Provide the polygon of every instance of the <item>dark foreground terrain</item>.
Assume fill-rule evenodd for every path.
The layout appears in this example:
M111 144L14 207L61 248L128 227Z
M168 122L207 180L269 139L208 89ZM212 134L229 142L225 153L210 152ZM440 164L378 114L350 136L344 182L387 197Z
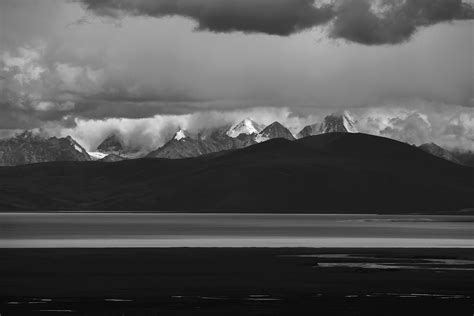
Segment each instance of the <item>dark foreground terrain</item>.
M111 163L95 162L55 162L0 168L0 211L58 211L193 212L320 213L428 213L443 212L447 214L457 211L474 207L474 168L465 167L431 155L413 146L385 138L362 134L333 133L308 137L295 141L276 139L242 149L186 159L146 159L123 161Z
M473 315L474 276L474 249L339 249L277 248L192 248L114 249L0 249L0 315L240 315Z

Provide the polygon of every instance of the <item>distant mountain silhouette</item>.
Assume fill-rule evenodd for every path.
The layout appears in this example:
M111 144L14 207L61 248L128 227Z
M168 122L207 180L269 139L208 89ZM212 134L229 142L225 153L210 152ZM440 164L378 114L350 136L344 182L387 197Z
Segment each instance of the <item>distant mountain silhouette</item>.
M418 213L445 212L474 207L474 169L455 164L427 153L413 146L385 138L362 134L331 133L290 141L278 138L237 150L230 150L188 159L148 159L128 160L105 164L98 162L58 162L0 168L0 211L95 211L246 212L324 213L331 212L360 213Z

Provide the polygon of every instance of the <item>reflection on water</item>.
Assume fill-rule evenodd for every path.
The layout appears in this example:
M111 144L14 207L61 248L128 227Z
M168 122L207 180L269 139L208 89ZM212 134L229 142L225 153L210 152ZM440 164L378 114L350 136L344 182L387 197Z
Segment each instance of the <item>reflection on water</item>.
M0 217L0 247L474 247L474 216L428 216L392 215L388 216L376 215L332 215L328 214L316 215L260 214L192 214L80 213L2 213Z

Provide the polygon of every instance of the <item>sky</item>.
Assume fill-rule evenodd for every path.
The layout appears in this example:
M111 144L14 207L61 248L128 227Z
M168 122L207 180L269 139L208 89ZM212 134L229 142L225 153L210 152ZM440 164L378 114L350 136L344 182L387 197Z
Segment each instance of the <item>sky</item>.
M305 125L320 121L328 114L348 109L355 116L361 131L417 144L432 141L444 146L474 150L474 18L473 1L451 0L220 0L41 0L1 0L0 8L0 137L7 137L21 130L32 129L51 136L71 135L89 150L93 150L108 135L118 132L128 147L142 151L154 150L169 139L178 127L195 130L228 124L249 117L264 125L278 120L296 133Z

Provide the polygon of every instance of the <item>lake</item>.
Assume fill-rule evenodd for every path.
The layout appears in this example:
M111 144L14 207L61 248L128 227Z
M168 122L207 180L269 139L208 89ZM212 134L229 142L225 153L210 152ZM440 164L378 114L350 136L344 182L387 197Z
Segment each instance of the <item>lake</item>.
M313 215L303 214L215 214L149 213L0 213L0 248L24 248L63 247L68 248L87 247L323 247L451 247L470 248L474 246L474 216L383 215L346 215L324 214Z

